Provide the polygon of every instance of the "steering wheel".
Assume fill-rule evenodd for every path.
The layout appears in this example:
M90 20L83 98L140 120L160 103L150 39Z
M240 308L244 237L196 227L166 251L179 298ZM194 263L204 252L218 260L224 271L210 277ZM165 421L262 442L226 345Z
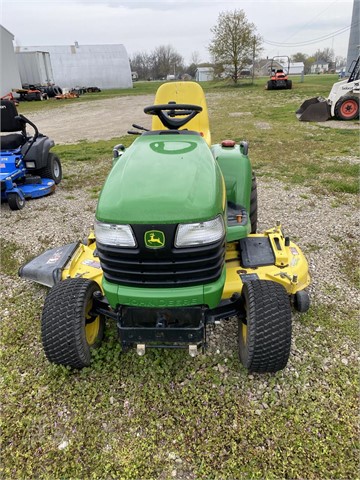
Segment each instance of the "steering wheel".
M171 130L177 130L183 126L187 123L199 113L202 111L202 107L197 105L185 104L176 104L175 102L171 102L167 104L162 104L149 106L144 108L144 113L151 115L157 115L164 126ZM174 118L179 116L183 118Z

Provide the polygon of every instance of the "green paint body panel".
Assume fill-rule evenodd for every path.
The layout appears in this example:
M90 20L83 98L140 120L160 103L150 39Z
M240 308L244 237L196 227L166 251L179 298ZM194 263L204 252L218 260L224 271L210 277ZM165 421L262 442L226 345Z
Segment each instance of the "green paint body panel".
M243 155L241 147L238 143L233 147L224 147L219 144L211 146L211 150L222 172L225 181L227 201L243 206L248 213L250 210L250 202L252 178L252 170L250 161L247 155ZM245 237L250 233L251 229L250 221L245 226L232 226L227 228L227 232L226 239L228 243Z
M248 157L243 154L239 144L232 148L215 145L210 149L202 137L194 134L167 134L148 134L138 137L113 165L99 197L96 216L99 221L118 224L167 224L189 223L209 220L220 214L225 215L226 199L245 208L249 213L251 188L251 166ZM207 305L214 309L220 302L226 278L225 267L223 273L216 282L198 286L170 288L149 288L131 287L114 284L103 279L103 289L111 306L124 305L148 308L159 308L182 307L194 305ZM250 222L244 226L227 227L226 241L230 242L247 236L250 231Z
M117 161L111 170L100 194L96 214L97 219L104 222L123 224L136 224L187 223L211 219L223 211L223 188L221 171L204 139L198 135L169 134L163 135L140 135Z
M169 308L202 305L206 305L210 308L214 308L220 303L226 276L225 267L221 276L217 281L210 284L189 287L171 288L143 288L122 286L111 283L103 278L102 285L108 301L113 309L118 305L134 306L148 308Z

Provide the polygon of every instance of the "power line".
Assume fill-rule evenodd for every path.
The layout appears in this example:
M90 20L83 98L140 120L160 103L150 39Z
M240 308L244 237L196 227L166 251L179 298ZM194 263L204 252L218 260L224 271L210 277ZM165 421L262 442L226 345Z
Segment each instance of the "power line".
M302 42L296 43L288 43L272 41L264 39L264 43L273 46L296 47L300 46L304 46L314 44L320 42L318 41L323 41L342 34L349 30L351 27L355 27L360 23L358 22L331 33L318 38Z
M317 14L312 17L308 22L301 27L294 31L291 35L284 39L284 42L286 42L303 30L307 27L311 25L315 22L317 18L323 15L327 10L333 6L333 4L338 2L340 0L334 0L331 4L326 7Z

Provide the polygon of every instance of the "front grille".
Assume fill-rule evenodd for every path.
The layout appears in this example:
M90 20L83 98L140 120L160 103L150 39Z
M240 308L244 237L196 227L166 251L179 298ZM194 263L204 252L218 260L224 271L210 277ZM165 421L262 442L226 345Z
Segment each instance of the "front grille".
M225 243L224 239L210 245L180 249L174 248L174 239L177 225L133 225L132 227L137 240L138 248L120 248L97 243L97 248L104 276L110 282L126 286L145 287L172 287L191 286L210 283L216 281L221 275L224 263L225 251ZM144 243L144 236L145 232L152 229L164 232L166 241L164 248L156 249L148 249Z

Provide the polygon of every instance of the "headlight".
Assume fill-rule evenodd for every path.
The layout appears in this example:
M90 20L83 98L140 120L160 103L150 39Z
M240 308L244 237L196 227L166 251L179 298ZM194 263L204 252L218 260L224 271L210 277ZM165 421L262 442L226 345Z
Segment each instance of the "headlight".
M203 245L213 243L221 239L225 235L225 230L222 216L218 215L215 219L208 221L189 224L180 224L178 227L175 239L175 247L180 248L192 246Z
M136 241L131 228L130 225L123 225L103 223L95 220L95 233L96 241L105 245L124 247L136 247Z

